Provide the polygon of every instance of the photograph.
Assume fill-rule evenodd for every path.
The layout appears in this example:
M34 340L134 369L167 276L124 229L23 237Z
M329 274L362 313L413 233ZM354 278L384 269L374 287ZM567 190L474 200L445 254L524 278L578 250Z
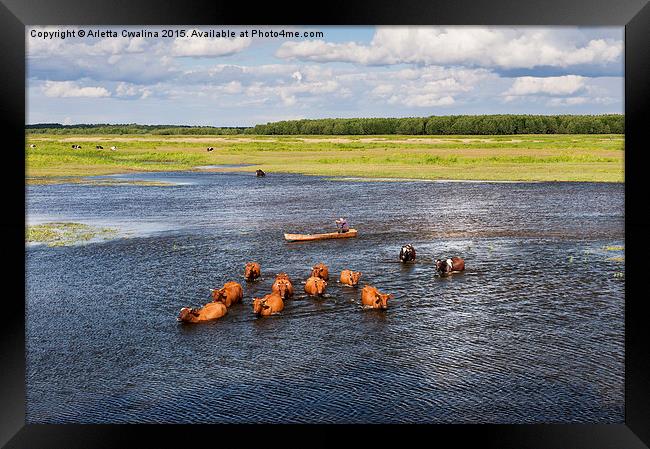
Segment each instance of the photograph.
M25 423L30 424L404 424L626 424L626 203L625 26L425 25L25 25Z

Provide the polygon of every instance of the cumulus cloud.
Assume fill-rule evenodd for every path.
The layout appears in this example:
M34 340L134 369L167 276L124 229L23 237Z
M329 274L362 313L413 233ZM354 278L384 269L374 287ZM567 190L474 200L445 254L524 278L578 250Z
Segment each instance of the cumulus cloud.
M222 38L200 38L180 37L174 39L170 49L172 56L179 56L204 57L209 57L230 55L242 51L251 45L252 38L236 38L232 39Z
M138 98L141 99L145 99L151 96L153 92L151 88L147 87L139 86L129 83L121 82L116 86L115 93L117 97L122 98L134 99Z
M276 57L318 62L347 62L368 65L386 65L407 63L418 64L448 64L506 68L530 68L542 66L563 67L580 64L601 64L617 61L622 54L623 44L621 40L611 39L593 39L586 42L558 38L559 30L534 28L513 29L501 27L378 27L370 43L366 45L353 42L335 43L318 40L284 42L276 52Z
M91 86L81 87L77 83L70 81L46 81L42 89L45 96L58 98L73 97L87 97L91 98L108 97L112 94L104 87L95 87Z
M552 98L548 100L546 104L553 107L560 106L572 106L586 104L593 104L608 105L616 103L616 99L609 97L594 97L578 96L576 97L556 98Z
M563 96L575 94L577 92L584 90L587 78L582 76L572 75L552 77L536 77L528 76L516 78L509 90L505 94L509 96L538 95L548 95Z

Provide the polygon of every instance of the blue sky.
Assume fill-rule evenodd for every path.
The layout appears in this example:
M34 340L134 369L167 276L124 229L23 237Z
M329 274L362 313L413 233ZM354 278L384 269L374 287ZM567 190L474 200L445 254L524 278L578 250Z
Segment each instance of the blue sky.
M27 123L119 123L245 126L285 119L336 117L395 117L463 114L523 113L538 114L584 114L623 113L623 28L537 27L419 27L403 26L381 27L300 27L289 26L255 27L207 26L172 27L176 30L219 30L306 31L321 31L322 37L304 38L263 37L257 38L121 37L122 30L162 31L162 27L47 27L27 27ZM32 36L42 31L114 30L119 37L87 37L47 38Z

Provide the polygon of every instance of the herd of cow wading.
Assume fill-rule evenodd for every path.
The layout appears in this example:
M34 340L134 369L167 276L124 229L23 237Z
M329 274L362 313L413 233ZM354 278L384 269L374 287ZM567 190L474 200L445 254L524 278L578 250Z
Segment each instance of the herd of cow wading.
M230 307L234 304L241 303L243 299L243 288L239 283L232 281L225 283L221 289L211 289L212 301L200 308L183 307L176 320L186 323L195 323L216 320L226 315ZM268 316L280 313L284 308L285 301L291 299L294 293L293 283L286 273L282 272L275 277L271 293L261 298L252 298L252 312L258 316ZM325 293L329 278L329 269L324 263L318 263L312 267L310 275L304 283L304 290L309 296L320 297ZM384 310L388 309L388 300L392 298L392 294L381 293L378 289L370 285L365 285L361 291L361 304L363 308ZM435 259L435 271L442 276L445 276L465 270L465 261L458 256L446 259ZM343 286L357 287L363 273L345 269L340 274L339 281ZM246 282L253 282L261 278L261 265L256 262L250 262L245 265L244 276ZM409 244L402 247L399 256L401 263L411 263L415 262L416 253L414 247Z

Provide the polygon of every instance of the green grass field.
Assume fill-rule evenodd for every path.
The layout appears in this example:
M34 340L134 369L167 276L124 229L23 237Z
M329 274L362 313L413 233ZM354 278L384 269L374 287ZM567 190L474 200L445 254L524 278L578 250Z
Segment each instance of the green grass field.
M27 133L26 140L27 183L51 183L67 177L79 177L139 171L165 171L194 170L196 166L227 164L252 164L244 168L226 168L219 171L243 170L250 171L260 168L269 173L277 172L332 176L380 178L468 180L531 181L579 181L624 182L624 135L586 135L434 136L266 136L243 135L229 136L87 135L48 135ZM81 144L82 150L71 150L71 144ZM109 151L111 145L117 145L118 151ZM215 151L207 152L206 146L213 146ZM96 150L94 145L103 145L103 150ZM36 144L36 148L29 148L29 144Z

